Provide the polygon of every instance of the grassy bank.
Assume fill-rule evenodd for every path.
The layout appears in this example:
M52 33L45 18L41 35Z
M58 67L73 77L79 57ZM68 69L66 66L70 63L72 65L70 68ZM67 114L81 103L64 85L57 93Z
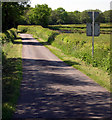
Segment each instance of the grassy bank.
M70 34L68 35L67 33L63 33L63 34L58 35L52 44L54 46L60 49L61 49L62 52L67 55L72 55L70 56L75 57L81 59L81 60L87 62L85 63L90 64L94 67L97 67L109 73L110 71L110 60L109 62L110 58L110 35L107 34L103 35L102 34L98 37L95 37L94 46L95 44L94 52L95 50L94 54L94 58L92 58L92 39L91 37L87 37L86 34L78 34L80 33Z
M2 86L3 88L3 106L2 111L3 109L3 115L2 113L3 120L10 120L12 117L12 115L15 110L15 105L16 105L19 94L20 83L22 79L22 58L21 60L22 56L21 52L22 50L22 43L21 39L16 35L18 34L14 34L17 36L14 36L9 33L4 33L2 37L2 42L4 43L2 47L3 51L2 55L3 67L3 76L2 74L3 78L2 77L3 81L2 83L4 85Z
M109 76L110 72L110 35L108 34L102 34L98 37L95 37L95 51L94 58L91 57L92 45L92 39L91 37L87 37L85 33L62 33L48 29L49 28L43 28L40 26L20 26L18 27L21 31L22 30L26 29L27 33L33 34L34 37L38 39L38 38L42 38L41 40L43 39L42 43L48 47L54 53L60 58L67 63L82 71L83 72L93 79L102 86L110 90L110 80ZM79 65L74 65L75 61L77 64L77 59L79 63ZM63 57L63 55L65 56L67 57Z

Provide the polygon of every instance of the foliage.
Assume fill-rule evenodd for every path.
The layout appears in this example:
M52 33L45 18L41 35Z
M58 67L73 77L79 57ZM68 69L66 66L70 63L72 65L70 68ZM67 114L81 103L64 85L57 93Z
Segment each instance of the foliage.
M107 10L109 11L106 11L103 13L105 18L105 22L112 22L112 15L111 17L112 13L112 10Z
M62 24L66 23L67 19L67 12L64 10L66 9L64 9L60 7L61 8L57 8L55 11L57 14L57 19L56 23L58 24Z
M35 17L34 10L32 7L31 9L30 9L27 11L24 19L25 19L27 24L33 24L31 25L36 24L37 24L36 21L37 23L37 18Z
M28 9L24 11L24 16L22 17L24 22L22 23L27 24L36 25L40 25L44 27L47 27L49 23L50 25L65 24L79 24L83 23L92 22L92 21L89 16L88 13L89 12L96 11L94 12L99 12L99 16L97 17L96 22L102 22L100 23L110 22L111 16L110 17L111 10L103 12L98 9L94 10L85 10L81 12L80 11L68 12L64 9L65 8L60 7L54 10L52 10L52 9L48 7L49 6L45 4L41 5L38 4L34 7L36 8L31 8L31 7Z
M14 28L10 28L12 29L5 31L7 32L2 33L1 38L1 43L4 44L8 42L13 42L14 40L17 36L17 30Z
M50 23L48 23L53 25L60 24L76 24L83 23L92 22L92 21L87 13L92 11L99 12L99 15L97 19L96 18L96 22L100 22L102 23L109 22L109 20L106 21L106 19L110 19L111 18L110 13L111 12L107 11L108 15L104 12L102 12L99 10L98 9L94 10L87 10L80 12L79 11L69 12L65 11L65 9L61 8L57 8L57 9L52 11L50 17Z
M2 2L2 23L3 21L2 26L3 24L2 29L3 32L13 27L15 27L16 28L19 23L20 16L23 15L24 11L25 8L26 10L29 6L29 4L25 2L18 2L20 3L16 2ZM26 4L26 8L25 6Z
M82 12L80 16L81 23L87 23L89 19L88 13L87 12L89 11L86 10Z
M44 27L47 27L49 21L49 17L51 13L51 8L47 7L49 6L45 4L43 5L36 5L34 11L35 15L37 19L37 23L38 23Z
M57 24L58 17L58 13L56 11L52 10L49 18L49 24L55 25L56 24Z
M50 23L50 25L63 24L76 24L89 22L91 21L87 12L90 11L95 11L100 13L98 18L97 18L96 22L106 23L107 22L112 22L110 13L111 15L112 10L110 10L103 12L97 9L95 10L85 10L81 12L79 11L68 12L64 9L61 7L58 8L54 10L50 9L47 4L40 5L38 4L33 8L29 6L29 2L3 2L2 4L2 8L3 28L3 32L13 27L16 28L18 24L27 25L25 24L36 25L40 25L44 27L47 27Z
M39 25L39 24L44 27L48 27L47 26L49 22L49 17L51 13L51 8L47 7L49 6L45 4L41 5L36 5L35 8L31 8L27 11L25 16L27 24L29 24L33 25L34 24Z
M81 22L80 19L80 12L79 11L76 11L72 12L68 12L67 24L76 24Z
M58 35L52 45L56 46L57 47L62 50L65 54L69 54L69 55L77 57L75 58L79 58L83 61L84 61L88 64L90 64L95 67L98 67L104 70L109 73L110 73L110 61L109 63L110 57L110 53L109 42L110 38L109 40L110 35L101 35L97 38L95 38L95 49L94 58L92 58L91 53L92 49L91 42L90 43L91 38L86 36L85 34L81 34L77 33L73 34L68 34L70 35L63 33L65 34L62 34Z

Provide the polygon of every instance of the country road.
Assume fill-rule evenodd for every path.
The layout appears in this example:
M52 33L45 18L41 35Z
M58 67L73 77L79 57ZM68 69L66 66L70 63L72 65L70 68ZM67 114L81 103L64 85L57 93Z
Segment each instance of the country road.
M104 88L100 86L88 77L76 69L68 65L62 61L53 54L46 48L42 45L35 39L29 34L19 34L22 38L23 48L22 52L23 62L23 79L21 84L20 95L13 118L16 119L16 118L20 119L21 118L25 119L30 118L75 118L83 118L87 120L90 118L108 118L108 120L110 120L110 93Z

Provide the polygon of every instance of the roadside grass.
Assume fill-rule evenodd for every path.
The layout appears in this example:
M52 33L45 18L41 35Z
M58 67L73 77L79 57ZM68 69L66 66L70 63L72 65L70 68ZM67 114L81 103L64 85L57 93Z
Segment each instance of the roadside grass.
M13 113L15 110L15 105L16 105L19 94L20 83L22 79L22 53L21 55L22 47L22 41L19 37L19 39L15 39L14 42L15 43L9 42L4 45L3 46L3 53L2 57L3 61L3 76L2 74L3 79L2 86L3 84L2 88L3 92L2 91L3 97L2 103L3 101L2 109L3 113L2 114L2 119L5 120L10 120L12 117Z
M98 37L95 37L94 44L94 60L92 57L92 39L91 37L87 37L86 34L81 34L77 33L73 34L62 33L64 34L59 34L56 38L52 44L53 46L58 48L61 49L62 52L67 55L71 55L70 56L78 58L84 61L88 64L92 64L94 67L98 67L98 68L102 69L110 74L110 60L109 62L110 58L110 35L106 34L103 35L103 34Z
M102 70L97 68L98 67L94 67L91 65L89 65L83 61L77 58L73 57L69 55L64 54L61 50L51 45L46 45L46 43L44 44L45 41L39 38L37 38L39 39L35 38L40 42L46 47L53 53L62 60L69 65L74 67L75 68L79 70L83 73L90 77L92 79L97 83L108 90L108 91L112 92L112 88L110 88L110 75L108 75L108 73Z

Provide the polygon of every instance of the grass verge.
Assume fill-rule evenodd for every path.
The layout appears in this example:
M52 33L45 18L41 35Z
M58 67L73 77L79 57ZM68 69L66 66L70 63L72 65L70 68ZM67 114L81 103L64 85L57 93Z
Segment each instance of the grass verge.
M102 70L97 68L98 67L92 67L94 66L90 65L79 59L71 56L70 55L66 55L59 49L53 46L48 44L48 46L44 40L39 38L40 39L36 39L40 42L46 47L53 53L66 63L81 71L81 72L85 74L95 81L97 83L108 90L108 91L112 92L112 88L110 88L110 75L106 72Z
M22 47L22 41L19 37L19 39L15 39L14 42L15 43L10 42L4 45L3 48L3 83L2 81L3 87L2 85L3 93L3 101L2 112L3 110L2 119L5 120L10 120L12 117L12 115L15 110L15 105L16 105L19 94L20 83L22 79L22 53L21 55Z

